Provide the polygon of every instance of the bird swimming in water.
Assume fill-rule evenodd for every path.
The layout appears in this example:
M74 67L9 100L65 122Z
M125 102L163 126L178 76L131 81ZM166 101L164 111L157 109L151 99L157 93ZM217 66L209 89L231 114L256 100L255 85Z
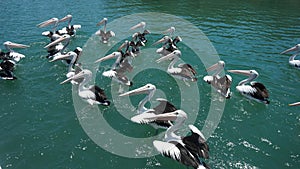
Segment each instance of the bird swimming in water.
M231 92L230 93L230 88L232 81L232 77L229 75L225 75L222 77L220 77L220 74L222 70L223 70L225 66L225 62L223 61L218 61L217 63L213 65L208 68L207 67L207 71L215 71L215 73L211 76L206 76L202 79L207 83L212 85L216 91L226 98L230 98Z
M156 90L156 86L152 84L147 84L141 87L127 92L119 95L122 96L120 97L142 94L146 94L145 98L139 102L137 110L138 115L135 116L131 118L132 121L138 123L142 124L147 121L147 117L152 115L161 114L174 111L177 110L175 106L173 104L166 100L161 98L155 99L161 103L157 106L153 108L147 108L146 109L145 104L151 100L154 95ZM167 128L165 127L169 127L172 125L171 121L158 120L154 120L152 124L155 124L160 127Z
M149 30L145 29L146 25L146 23L145 22L142 22L138 23L138 24L131 27L130 30L134 30L138 28L142 28L140 29L142 30L135 33L132 35L133 41L140 41L144 43L145 45L147 42L146 35L152 33Z
M22 58L26 58L24 57L26 56L20 53L16 52L13 50L11 49L20 48L27 48L30 46L26 45L20 44L8 41L7 41L3 43L4 47L8 50L8 52L4 54L1 54L6 57L8 58L6 59L10 59L14 61L15 62L19 62Z
M188 167L192 167L195 169L205 169L209 168L207 164L200 160L199 158L203 158L208 159L209 157L209 147L206 141L204 136L198 128L193 125L188 126L192 134L184 137L178 136L175 132L179 130L182 126L187 118L186 113L182 110L175 110L175 111L163 114L151 115L144 119L145 123L149 123L156 120L165 120L174 121L173 125L168 128L165 133L164 141L154 140L153 144L156 150L164 156L168 157L185 165Z
M104 26L103 30L99 29L95 34L100 36L101 37L101 41L104 43L108 43L108 41L110 38L115 36L115 33L112 31L108 31L106 30L107 20L108 20L107 18L103 18L100 22L97 23L97 26L103 25L104 23Z
M265 104L269 104L271 102L267 99L269 98L269 94L267 89L266 88L262 83L252 81L255 79L259 76L258 72L254 70L229 70L227 71L232 73L239 74L240 74L248 76L248 78L243 80L239 82L238 86L236 86L236 89L244 96L248 98ZM250 85L246 85L246 84L250 82Z
M71 36L72 37L76 35L77 28L78 29L82 28L81 27L81 25L71 25L71 23L73 16L69 14L67 15L58 21L59 23L63 22L68 21L68 25L62 29L60 30L58 30L58 34L63 35L63 34L67 34Z
M163 46L160 48L156 50L156 53L160 54L161 56L165 56L175 51L176 50L178 50L177 45L177 43L182 41L181 37L177 36L173 39L172 38L168 36L164 36L163 38L155 42L153 45L157 45L158 44L163 43Z
M91 85L87 87L87 85L91 79L92 77L92 73L91 71L87 69L83 69L83 70L71 77L60 83L61 84L63 84L70 81L78 79L83 78L83 80L80 84L79 82L78 92L79 96L83 99L87 101L90 105L100 104L105 106L109 106L111 101L107 100L107 96L105 95L104 90L99 87L95 85Z
M290 56L289 60L289 64L299 69L300 69L300 60L297 60L295 59L296 57L300 52L300 44L299 44L295 45L295 46L288 49L282 52L281 53L281 54L285 54L291 52L296 52L296 53Z
M184 81L186 85L190 86L189 85L187 82L187 81L196 82L197 80L196 76L195 78L196 73L195 69L189 64L180 64L176 67L174 67L175 63L178 61L180 56L181 56L181 52L178 50L176 50L171 53L165 56L164 56L157 60L155 61L158 63L165 60L172 60L168 67L167 72L174 77Z

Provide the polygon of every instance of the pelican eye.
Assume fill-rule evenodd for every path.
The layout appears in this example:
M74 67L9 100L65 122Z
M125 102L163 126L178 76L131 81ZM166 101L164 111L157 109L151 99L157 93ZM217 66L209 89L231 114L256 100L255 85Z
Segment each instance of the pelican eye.
M173 113L176 115L179 115L179 113L177 112Z

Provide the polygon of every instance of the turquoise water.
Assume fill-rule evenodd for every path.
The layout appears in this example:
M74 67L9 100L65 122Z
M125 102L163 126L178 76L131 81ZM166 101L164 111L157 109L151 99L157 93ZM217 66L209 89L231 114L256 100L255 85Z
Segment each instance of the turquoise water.
M191 22L207 36L217 51L221 59L226 62L226 69L254 69L261 73L257 81L263 82L269 90L271 104L267 106L246 99L236 92L235 87L244 77L239 75L233 75L232 98L227 100L223 115L217 128L208 140L211 151L211 157L207 162L213 168L298 168L300 164L300 122L299 107L287 107L289 103L299 101L299 83L300 71L288 65L288 56L278 54L288 48L300 42L299 36L300 32L300 2L295 0L283 1L244 2L240 1L198 1L192 2L178 1L174 3L170 1L157 2L147 1L128 1L124 2L95 0L90 2L78 1L73 2L65 1L14 1L2 1L0 5L1 13L0 21L1 25L1 42L10 41L30 45L28 49L17 50L27 56L18 64L15 74L19 79L15 81L1 81L0 89L1 93L0 122L0 167L5 168L123 168L129 169L136 168L158 169L177 168L185 168L181 164L160 156L144 158L128 158L116 155L104 150L91 140L81 127L73 106L71 85L59 85L65 78L66 67L60 63L49 63L45 57L47 53L43 48L49 41L40 35L44 29L37 28L36 24L52 17L60 18L69 13L73 15L72 23L83 25L68 49L84 45L91 36L97 30L96 23L106 16L111 21L130 14L149 12L159 12L174 15ZM134 137L147 137L147 135L138 136L148 131L150 135L155 135L155 130L150 127L136 125L125 119L116 112L114 106L104 109L99 106L103 113L104 118L117 130L126 135ZM159 72L161 76L170 79L163 84L159 79L152 78L157 72L151 70L146 73L140 72L134 79L135 85L132 89L143 85L151 80L165 92L165 96L177 106L180 106L180 100L176 100L176 93L169 89L167 85L173 83L172 79L163 72ZM197 85L200 91L200 101L199 116L194 120L197 127L202 128L208 111L211 98L211 88L200 80ZM204 65L189 57L184 60L197 68L199 79L206 75ZM109 88L110 84L109 80L102 77L99 71L96 76L104 82L95 81L98 85L103 84L103 88L108 90L108 95L111 96ZM179 46L187 54L194 55L182 42ZM143 96L131 97L134 106ZM149 37L149 42L154 42L160 36L154 35ZM167 21L160 25L164 28L169 26ZM109 61L104 67L109 65Z

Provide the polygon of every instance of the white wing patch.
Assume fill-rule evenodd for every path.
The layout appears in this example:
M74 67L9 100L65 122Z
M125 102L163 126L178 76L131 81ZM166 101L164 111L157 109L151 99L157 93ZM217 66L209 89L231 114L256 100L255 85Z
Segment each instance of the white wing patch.
M181 157L180 151L174 144L160 141L155 140L154 142L153 140L153 144L154 146L157 150L158 151L165 156L167 156L177 161L180 161Z
M243 94L249 94L249 93L253 94L258 91L254 88L248 85L243 85L241 86L237 86L236 89Z
M113 70L108 70L110 71L106 71L102 73L103 76L111 78L114 77L116 77L117 72Z
M210 83L212 80L213 82L213 76L205 76L203 79L204 81Z

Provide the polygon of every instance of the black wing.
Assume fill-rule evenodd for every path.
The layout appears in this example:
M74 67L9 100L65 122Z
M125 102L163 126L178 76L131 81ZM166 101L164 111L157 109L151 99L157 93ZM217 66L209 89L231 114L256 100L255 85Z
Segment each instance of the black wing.
M207 159L209 158L209 147L205 140L202 138L197 134L192 132L192 135L188 136L187 136L182 139L185 146L195 157L201 157Z
M156 110L155 111L154 113L156 114L160 114L165 113L176 111L177 109L173 104L168 101L164 99L158 99L156 100L160 102L160 104L159 105L152 109Z
M99 87L94 85L95 86L93 86L89 89L94 92L96 96L96 100L100 102L103 102L107 100L107 96L105 95L104 90Z

